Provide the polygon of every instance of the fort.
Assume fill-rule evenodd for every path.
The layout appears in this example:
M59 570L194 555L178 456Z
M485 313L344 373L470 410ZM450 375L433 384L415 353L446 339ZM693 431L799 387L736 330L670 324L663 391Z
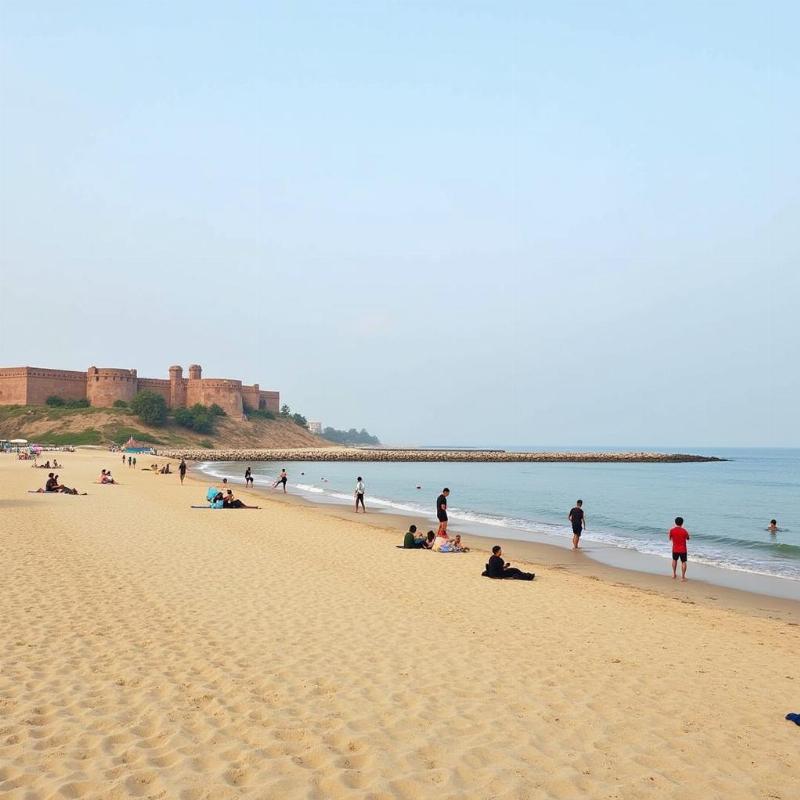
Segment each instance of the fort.
M259 384L245 385L239 380L211 378L203 378L201 365L189 366L188 378L184 378L182 366L170 366L168 379L139 378L135 369L102 368L92 366L86 372L28 367L0 368L0 405L44 405L48 397L57 396L65 400L87 400L92 407L112 407L116 401L130 402L139 391L149 390L164 397L169 408L180 408L200 404L208 406L216 404L232 417L238 418L249 409L260 409L278 413L280 404L279 391L261 391Z

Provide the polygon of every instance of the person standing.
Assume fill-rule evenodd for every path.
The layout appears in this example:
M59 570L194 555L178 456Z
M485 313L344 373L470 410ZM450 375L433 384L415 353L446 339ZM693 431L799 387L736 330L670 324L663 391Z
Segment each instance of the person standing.
M133 467L135 470L137 462L137 461L136 457L133 457Z
M436 503L436 511L439 524L437 535L441 535L446 536L448 520L447 507L447 499L450 492L449 488L445 487L442 492L438 497Z
M252 486L254 480L251 472L251 468L248 466L246 469L244 477L245 479L246 487Z
M184 458L182 458L179 467L180 483L183 485L187 469L187 466Z
M682 581L686 581L687 559L687 540L691 539L689 533L683 526L685 520L681 517L675 517L675 526L668 532L668 537L672 544L672 563L673 579L677 579L677 564L679 559L681 562Z
M585 514L582 508L582 500L578 499L575 506L569 512L568 518L571 523L573 532L573 550L578 550L580 538L586 527L586 521Z
M366 513L364 502L365 489L365 485L361 476L358 476L354 494L355 496L355 513L358 513L359 504L360 504L364 513Z
M122 455L122 463L124 467L125 463L126 457L124 453Z
M275 483L274 482L273 488L277 488L279 484L282 484L283 490L286 494L286 488L288 476L286 471L284 467L281 471L279 476Z

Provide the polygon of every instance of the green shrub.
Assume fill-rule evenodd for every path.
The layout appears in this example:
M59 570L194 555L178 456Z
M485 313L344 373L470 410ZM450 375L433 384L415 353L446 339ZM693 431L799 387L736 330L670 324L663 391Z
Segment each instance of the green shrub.
M90 407L90 403L87 399L83 398L83 399L72 400L66 401L65 406L68 408L86 408Z
M206 449L213 449L214 447L213 443L208 439L202 439L199 443L200 446Z
M119 399L114 401L113 406L115 408L126 409L129 407L127 402L123 400Z
M173 412L173 418L175 423L183 427L191 429L193 428L194 418L192 412L186 408L179 408Z
M213 416L227 416L227 415L223 408L214 402L208 409L209 413Z
M213 433L215 428L215 416L210 409L200 404L196 404L189 408L184 408L178 409L174 412L173 417L175 423L181 426L200 433Z
M149 425L158 426L163 426L167 418L167 407L166 402L162 396L151 391L146 390L138 393L132 400L130 405L131 409L142 422Z
M47 397L46 401L46 405L52 407L61 407L65 406L66 402L61 396L52 395Z
M214 417L205 409L201 410L193 410L193 430L198 433L204 433L208 434L214 432Z
M306 418L302 415L298 413L292 414L292 419L294 422L302 427L307 427L308 423Z
M256 418L272 420L276 419L276 415L271 411L267 409L252 409L246 408L245 412L249 417Z

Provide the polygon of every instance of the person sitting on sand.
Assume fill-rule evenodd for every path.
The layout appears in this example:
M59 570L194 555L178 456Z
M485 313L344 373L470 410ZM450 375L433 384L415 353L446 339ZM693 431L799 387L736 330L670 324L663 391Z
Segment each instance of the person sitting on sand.
M422 546L425 549L432 550L433 548L436 536L433 530L429 530L427 534L426 539L423 541Z
M469 547L463 546L460 534L457 534L451 542L452 547L454 552L469 552Z
M777 524L777 519L771 519L769 525L767 529L772 535L780 531L780 529Z
M224 509L224 496L222 492L217 492L217 494L211 499L210 504L211 508L216 509Z
M422 536L417 534L417 527L414 525L410 525L409 529L404 536L403 548L408 549L418 549L424 547L424 540Z
M68 487L59 483L59 476L52 473L50 473L44 492L54 492L65 493L74 495L78 495L79 493L77 489Z
M103 484L114 484L115 482L111 475L110 471L103 469L98 479L98 483Z
M486 570L481 574L494 579L509 579L526 580L530 581L534 579L535 573L526 573L517 568L511 566L509 562L504 561L501 547L497 545L492 548L492 554L486 566Z
M53 468L60 468L63 466L61 465L60 465L56 459L54 459L53 464Z
M233 509L242 508L259 508L255 506L248 506L240 500L234 497L231 489L227 489L227 493L223 498L223 508Z

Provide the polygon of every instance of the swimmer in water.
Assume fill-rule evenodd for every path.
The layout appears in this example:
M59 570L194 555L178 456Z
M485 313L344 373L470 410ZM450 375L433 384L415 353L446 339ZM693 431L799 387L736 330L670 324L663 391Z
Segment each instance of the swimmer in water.
M780 530L777 524L776 519L772 519L769 524L767 529L771 534L775 534Z

